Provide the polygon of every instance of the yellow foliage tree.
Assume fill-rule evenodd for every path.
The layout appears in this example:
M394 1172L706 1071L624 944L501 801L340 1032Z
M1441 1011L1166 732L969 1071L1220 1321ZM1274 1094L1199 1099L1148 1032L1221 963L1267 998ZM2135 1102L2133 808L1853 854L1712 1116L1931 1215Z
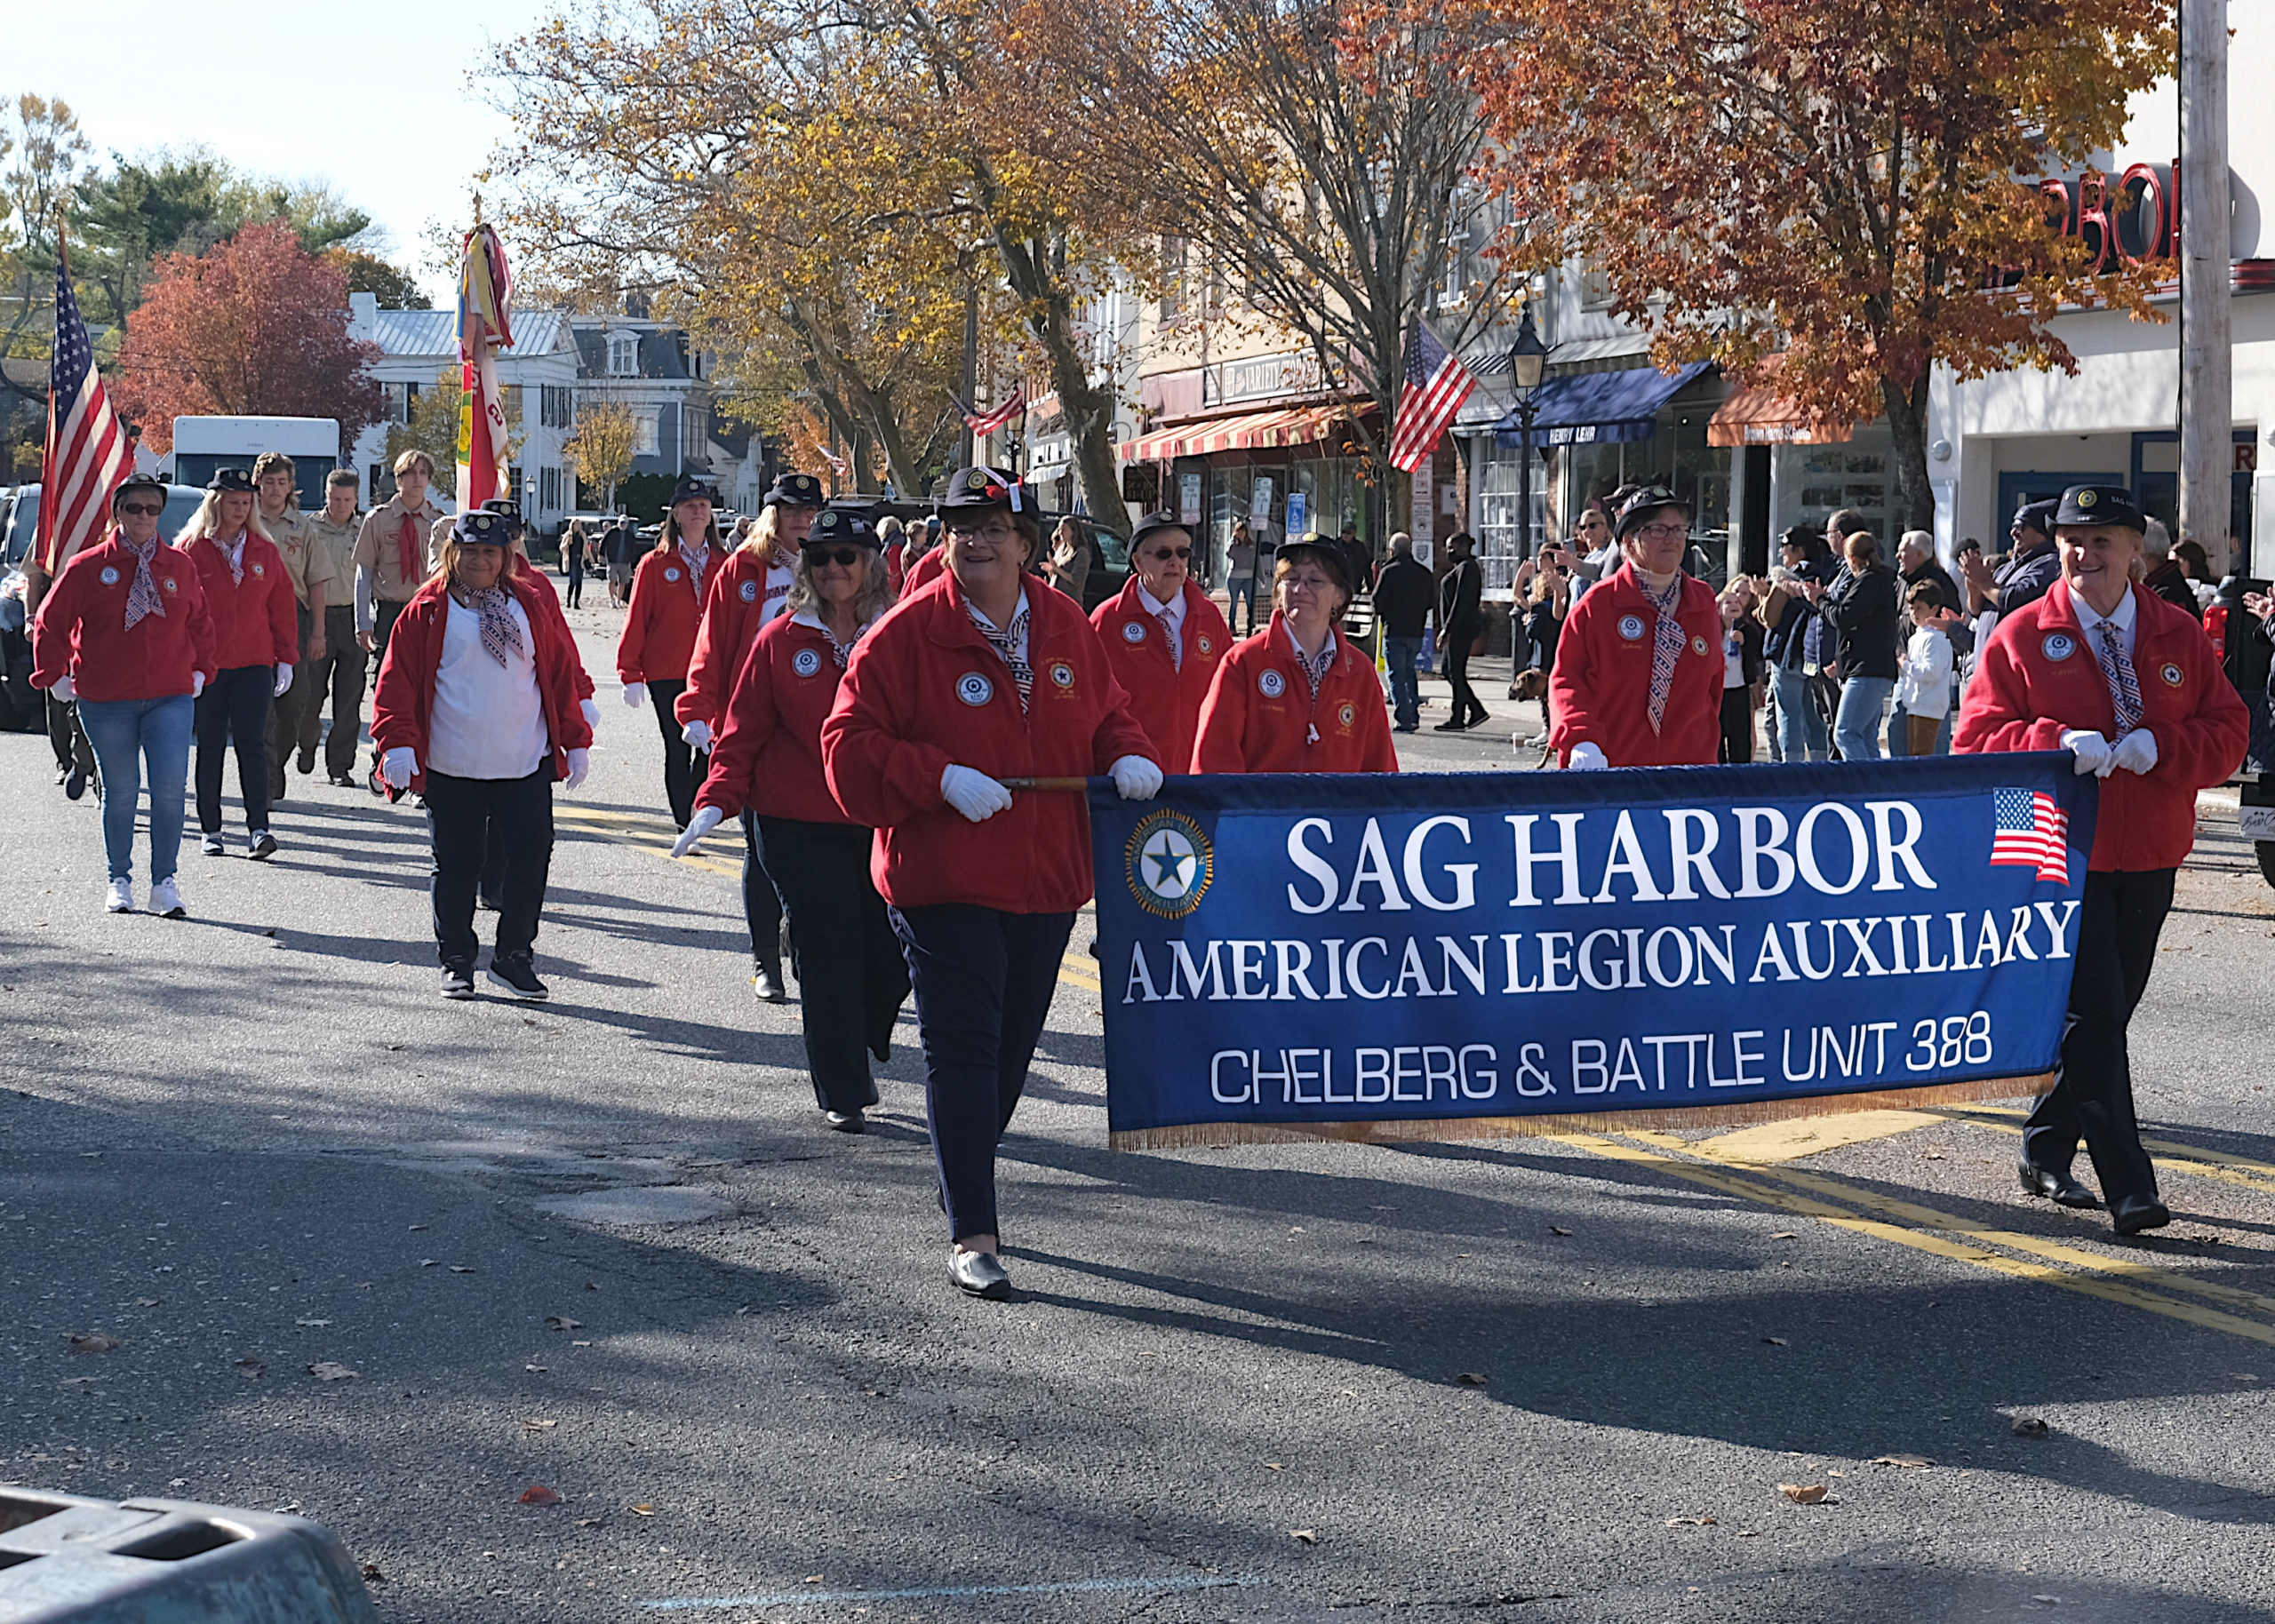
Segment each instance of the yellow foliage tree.
M595 402L579 404L574 433L563 448L583 484L603 491L602 510L613 512L616 487L630 471L636 452L637 428L633 412L620 402Z

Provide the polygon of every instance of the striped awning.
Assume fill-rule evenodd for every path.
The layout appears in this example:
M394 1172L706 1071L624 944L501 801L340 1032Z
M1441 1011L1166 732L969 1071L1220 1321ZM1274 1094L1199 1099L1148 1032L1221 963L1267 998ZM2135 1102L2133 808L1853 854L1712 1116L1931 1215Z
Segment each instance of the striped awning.
M1118 458L1124 462L1155 462L1224 451L1280 448L1313 443L1328 438L1337 424L1350 415L1352 407L1333 404L1204 419L1159 429L1117 445Z

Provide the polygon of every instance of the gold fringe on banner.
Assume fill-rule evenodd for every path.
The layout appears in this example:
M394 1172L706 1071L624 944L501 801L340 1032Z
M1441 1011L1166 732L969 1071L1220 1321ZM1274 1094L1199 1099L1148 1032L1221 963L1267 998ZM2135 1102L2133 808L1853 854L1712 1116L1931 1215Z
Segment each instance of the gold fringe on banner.
M1116 1151L1226 1147L1232 1145L1328 1141L1368 1144L1445 1142L1548 1135L1576 1132L1617 1133L1640 1128L1680 1128L1744 1125L1866 1111L1896 1110L2018 1097L2041 1093L2053 1085L2049 1072L1917 1087L1739 1102L1718 1104L1545 1115L1315 1123L1304 1125L1230 1123L1200 1124L1110 1132L1108 1148Z

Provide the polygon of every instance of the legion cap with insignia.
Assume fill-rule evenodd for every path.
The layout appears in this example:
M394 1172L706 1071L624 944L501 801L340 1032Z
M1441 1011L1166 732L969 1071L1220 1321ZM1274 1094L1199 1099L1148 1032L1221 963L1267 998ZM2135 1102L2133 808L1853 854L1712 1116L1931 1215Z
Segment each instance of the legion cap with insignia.
M1020 482L1012 477L983 466L958 470L952 477L946 491L936 503L940 512L972 512L1000 508L1014 513L1023 511L1026 493Z
M819 478L809 474L787 473L779 475L766 494L762 506L783 506L802 507L822 507L826 499Z
M1645 521L1648 515L1662 508L1671 506L1681 509L1687 527L1695 513L1692 505L1664 486L1654 484L1637 488L1618 507L1615 528L1616 535L1622 539Z
M2128 489L2118 486L2078 485L2066 490L2051 521L2055 526L2087 526L2120 528L2145 533L2148 517L2140 510Z
M459 514L453 523L452 535L460 544L502 547L509 546L513 522L504 514L486 507Z
M2016 527L2033 530L2043 536L2051 536L2056 512L2062 504L2058 500L2044 499L2025 503L2017 507L2013 522Z
M206 489L213 492L253 492L255 488L251 472L246 468L235 466L217 467Z
M113 491L112 500L114 510L128 492L140 490L156 491L163 499L170 494L167 483L149 474L131 474Z
M1282 542L1275 552L1275 572L1282 563L1289 566L1307 559L1316 562L1347 595L1353 591L1350 561L1339 539L1312 533L1298 540Z
M519 501L511 498L501 497L491 498L482 504L482 510L504 517L513 533L519 533L524 527Z
M1148 513L1138 521L1130 539L1130 545L1133 550L1143 544L1150 535L1156 531L1166 529L1181 529L1190 534L1191 529L1176 514L1163 511Z
M826 544L850 543L873 550L881 547L880 539L869 515L858 509L826 508L817 518L808 537L810 543Z
M700 500L716 505L716 494L713 487L706 482L692 476L682 476L675 487L670 506L675 506L684 502Z

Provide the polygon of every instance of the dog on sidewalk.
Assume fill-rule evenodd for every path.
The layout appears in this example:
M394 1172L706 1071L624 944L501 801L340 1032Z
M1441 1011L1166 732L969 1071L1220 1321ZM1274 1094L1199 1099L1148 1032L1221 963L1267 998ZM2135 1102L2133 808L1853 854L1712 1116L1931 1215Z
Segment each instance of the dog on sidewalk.
M1537 742L1540 748L1540 755L1535 768L1547 765L1553 752L1547 742L1548 719L1547 700L1549 684L1547 673L1537 668L1527 668L1517 673L1508 689L1508 698L1517 701L1531 700L1541 704L1543 719L1543 732Z

